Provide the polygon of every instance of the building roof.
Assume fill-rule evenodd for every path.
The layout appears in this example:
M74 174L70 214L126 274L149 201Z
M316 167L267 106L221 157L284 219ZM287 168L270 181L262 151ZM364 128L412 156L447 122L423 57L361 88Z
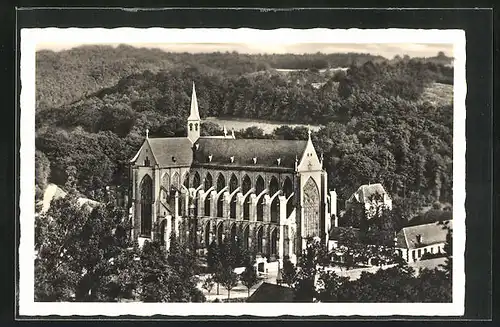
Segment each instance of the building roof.
M376 194L385 195L387 194L385 190L382 185L383 184L378 183L374 183L376 184L362 185L360 186L356 192L355 191L347 201L350 202L367 203L370 199L370 197Z
M195 144L194 162L199 165L208 166L250 167L260 168L264 167L268 168L270 167L278 169L295 169L295 161L300 159L307 145L307 141L297 140L250 139L224 139L200 138ZM256 164L252 159L256 157ZM280 162L278 166L278 158ZM211 160L208 159L211 155Z
M160 167L190 166L193 159L192 142L186 137L174 137L172 138L149 138L146 140L148 141L154 156L157 162Z
M292 288L264 282L261 284L247 300L246 302L260 303L265 302L294 302L294 292Z
M414 249L423 247L434 244L443 243L446 241L447 230L444 227L442 223L434 222L436 223L432 223L414 226L405 227L401 231L397 233L396 240L397 247L401 248ZM448 227L452 228L452 220L446 221Z

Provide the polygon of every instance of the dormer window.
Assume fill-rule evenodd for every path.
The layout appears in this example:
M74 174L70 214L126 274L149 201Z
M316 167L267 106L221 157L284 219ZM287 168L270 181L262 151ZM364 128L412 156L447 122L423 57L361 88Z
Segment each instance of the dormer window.
M234 161L234 156L231 156L230 158L230 162L233 163Z
M420 235L416 235L416 239L418 244L421 244L422 242L422 235L418 234Z
M208 162L211 162L213 157L213 155L209 155L208 158Z
M198 150L199 148L199 143L196 143L195 145L195 149Z
M144 166L150 166L150 161L148 157L146 156L145 160L144 161Z
M176 162L176 157L174 156L172 156L172 161L175 162Z
M280 166L281 162L281 158L278 158L277 161L277 165Z
M255 165L257 162L257 158L255 157L253 157L252 160Z

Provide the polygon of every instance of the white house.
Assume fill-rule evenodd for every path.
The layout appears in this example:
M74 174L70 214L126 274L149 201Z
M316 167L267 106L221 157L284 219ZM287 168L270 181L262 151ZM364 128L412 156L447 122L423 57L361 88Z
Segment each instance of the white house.
M443 223L434 222L432 223L414 226L406 227L396 234L396 247L402 257L409 263L418 261L426 253L437 254L445 252L443 248L446 242L447 229L444 228ZM448 227L452 229L452 220L444 222Z
M392 200L387 193L380 182L375 184L361 185L349 198L345 203L345 209L347 210L354 205L359 204L363 204L367 213L369 213L376 208L382 206L392 211ZM367 218L372 218L369 214Z

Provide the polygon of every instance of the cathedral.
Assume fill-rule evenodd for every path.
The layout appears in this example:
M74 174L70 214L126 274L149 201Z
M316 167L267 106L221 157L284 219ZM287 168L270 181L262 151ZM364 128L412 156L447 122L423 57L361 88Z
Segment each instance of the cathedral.
M150 138L147 130L145 140L135 156L130 162L131 212L133 224L133 236L139 243L156 238L168 249L172 233L190 242L197 252L203 254L212 242L221 242L228 238L255 252L257 256L271 260L280 260L287 256L294 262L302 252L308 239L318 237L327 244L330 227L337 226L336 192L327 190L327 174L323 167L323 159L318 156L310 136L305 140L238 139L224 128L224 135L212 136L200 136L201 123L195 87L193 82L190 114L187 120L187 137Z

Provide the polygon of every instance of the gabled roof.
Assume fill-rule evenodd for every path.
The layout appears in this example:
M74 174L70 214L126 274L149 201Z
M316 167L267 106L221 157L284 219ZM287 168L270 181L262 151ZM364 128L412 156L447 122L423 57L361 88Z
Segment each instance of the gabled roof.
M265 302L294 302L294 292L292 288L264 282L261 284L247 300L246 302L260 303Z
M357 191L353 193L349 199L346 201L350 202L367 203L370 199L370 197L376 194L385 195L387 194L385 190L382 185L383 184L377 183L376 184L362 185L359 187Z
M190 166L193 158L192 145L191 141L186 137L175 137L171 138L149 138L146 140L149 144L156 160L160 167L169 167Z
M297 140L250 139L226 139L200 138L195 144L194 164L205 166L253 167L258 168L265 167L279 169L295 169L295 159L301 157L307 145L307 141ZM256 158L256 163L253 162L253 158ZM231 163L231 156L234 160ZM211 160L209 162L209 156L211 156ZM278 166L278 158L280 162Z
M443 243L446 241L447 229L444 228L443 224L437 223L438 222L427 224L407 227L403 228L400 232L398 232L396 237L397 247L401 248L414 249L434 244ZM447 226L452 229L452 220L447 221Z

